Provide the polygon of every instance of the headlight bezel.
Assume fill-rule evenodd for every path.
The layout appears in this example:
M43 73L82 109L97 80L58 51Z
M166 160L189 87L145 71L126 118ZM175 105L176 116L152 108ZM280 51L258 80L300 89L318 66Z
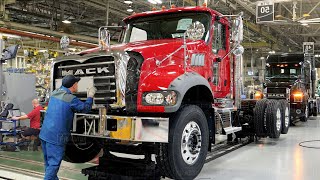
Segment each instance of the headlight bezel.
M173 106L177 104L178 95L176 91L172 90L164 90L162 91L154 91L144 92L142 98L142 104L146 106ZM151 103L149 98L148 100L147 98L153 97L151 96L155 97L157 94L159 98L161 95L163 98L162 102L155 103Z

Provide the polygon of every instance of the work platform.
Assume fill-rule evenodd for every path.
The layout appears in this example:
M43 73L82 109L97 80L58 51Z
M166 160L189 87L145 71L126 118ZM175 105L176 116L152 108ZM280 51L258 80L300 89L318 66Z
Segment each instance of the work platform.
M133 160L129 161L124 158L117 158L103 161L100 159L102 165L97 166L97 164L90 163L80 164L76 164L68 163L63 161L58 174L60 179L74 179L78 180L93 179L115 179L113 178L122 179L161 179L159 171L155 163L151 162L146 163L141 160ZM26 151L14 152L0 151L0 170L7 173L0 173L0 178L9 179L25 179L26 176L29 179L43 179L44 173L43 155L41 151ZM222 141L212 148L212 152L208 154L206 162L209 162L225 154L241 147L248 143L247 141L243 141L243 143L237 144L232 144L222 143L226 141ZM17 177L19 173L21 175Z

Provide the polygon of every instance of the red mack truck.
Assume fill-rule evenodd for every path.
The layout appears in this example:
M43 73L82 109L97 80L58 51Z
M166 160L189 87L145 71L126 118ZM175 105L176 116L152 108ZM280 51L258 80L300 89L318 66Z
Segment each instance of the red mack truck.
M122 44L109 46L110 35L106 27L99 29L99 41L100 47L55 60L52 67L52 89L60 88L63 77L69 73L82 78L79 84L79 92L74 95L80 98L86 99L86 88L94 85L97 89L92 112L88 114L75 113L71 137L66 149L64 160L75 163L82 163L90 161L103 151L103 155L99 158L99 166L84 170L83 173L89 175L89 178L106 178L109 172L121 174L116 164L120 164L125 173L137 176L141 173L137 169L133 172L130 168L144 167L144 171L149 168L156 167L159 171L160 176L176 179L194 179L200 172L205 162L207 154L215 144L217 134L226 135L229 141L245 137L262 137L279 138L284 125L283 108L278 101L270 99L260 100L241 100L242 60L243 47L241 46L243 26L241 15L225 15L206 7L185 7L160 10L135 14L124 19L126 24L125 33ZM142 159L133 158L129 155L144 155Z

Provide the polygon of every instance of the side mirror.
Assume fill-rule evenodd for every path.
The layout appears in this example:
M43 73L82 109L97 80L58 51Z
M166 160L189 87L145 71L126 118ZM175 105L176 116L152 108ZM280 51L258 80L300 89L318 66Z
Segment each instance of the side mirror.
M3 55L1 59L1 61L3 61L15 58L16 57L19 46L20 45L16 45L8 47L3 50Z
M100 27L99 30L98 34L99 36L99 46L101 49L105 49L109 47L110 47L110 31L106 29L108 28L106 27Z
M242 45L238 45L234 50L233 53L235 56L239 56L243 54L244 52L244 47Z
M187 38L194 41L199 40L203 38L205 32L205 28L203 24L201 22L197 21L193 23L187 28L186 33L187 36L189 37Z
M311 80L316 80L316 72L317 71L313 70L311 72Z

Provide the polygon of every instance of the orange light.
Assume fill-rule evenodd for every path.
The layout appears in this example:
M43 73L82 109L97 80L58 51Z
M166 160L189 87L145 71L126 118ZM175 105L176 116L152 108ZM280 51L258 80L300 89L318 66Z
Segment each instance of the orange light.
M286 68L288 65L289 64L285 64Z
M281 63L280 67L284 67L283 63L282 65Z
M296 68L298 65L299 64L295 64Z
M157 10L154 6L152 9L152 11L156 11Z
M177 7L173 4L172 3L171 8L175 8Z
M167 8L165 6L162 6L162 11L163 11Z
M301 92L294 92L293 94L293 98L294 102L302 102L303 100L303 93Z
M203 7L207 7L207 3L203 3L202 5Z
M257 91L254 96L254 99L259 100L263 98L263 94L259 91Z
M293 95L296 97L302 97L303 95L303 94L299 92L300 93L294 93Z
M281 66L279 65L278 63L277 67Z

